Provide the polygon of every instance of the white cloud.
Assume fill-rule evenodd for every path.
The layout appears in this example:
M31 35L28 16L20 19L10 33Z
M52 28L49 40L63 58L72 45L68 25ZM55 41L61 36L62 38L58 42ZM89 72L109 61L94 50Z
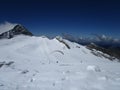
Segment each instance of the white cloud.
M4 22L5 23L1 23L0 26L0 34L9 30L13 29L16 24L16 23Z

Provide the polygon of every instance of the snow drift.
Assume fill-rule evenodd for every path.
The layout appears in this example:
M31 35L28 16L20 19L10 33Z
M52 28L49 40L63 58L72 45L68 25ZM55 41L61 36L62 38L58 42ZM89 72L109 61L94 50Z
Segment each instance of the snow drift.
M111 61L107 58L104 56L110 56L96 50L92 50L88 49L84 46L69 41L60 37L57 37L53 39L49 39L46 37L39 37L23 35L17 35L16 37L9 39L1 39L0 42L0 90L109 90L119 90L120 88L120 63L118 63L116 58L114 61ZM97 54L99 55L94 55Z

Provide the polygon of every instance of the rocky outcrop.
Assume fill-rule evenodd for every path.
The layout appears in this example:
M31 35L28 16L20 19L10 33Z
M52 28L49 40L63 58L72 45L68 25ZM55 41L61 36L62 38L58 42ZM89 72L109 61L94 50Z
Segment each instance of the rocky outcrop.
M70 48L70 46L61 38L63 37L57 36L56 37L56 38L59 42L64 44L69 50Z
M86 47L91 50L92 50L92 52L93 54L98 56L99 55L101 54L99 53L100 54L94 52L94 50L100 51L104 53L102 54L101 55L111 60L114 60L116 57L120 62L120 47L111 47L105 48L101 46L99 46L93 43L90 44L86 46ZM106 54L110 56L108 56L104 55Z
M0 34L0 39L7 38L8 39L12 38L17 35L23 34L24 35L32 36L34 35L30 32L23 26L19 24L17 25L12 29Z

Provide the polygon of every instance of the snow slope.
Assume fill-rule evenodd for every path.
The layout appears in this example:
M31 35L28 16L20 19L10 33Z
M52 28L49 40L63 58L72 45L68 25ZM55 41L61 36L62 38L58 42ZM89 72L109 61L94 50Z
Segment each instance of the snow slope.
M6 22L2 24L0 24L0 34L1 34L10 30L14 28L17 24Z
M92 54L90 50L89 50L85 47L81 45L64 40L71 48L72 49L68 49L64 44L60 42L56 39L53 39L49 40L48 38L44 37L36 37L22 36L23 35L10 39L4 39L0 40L0 90L109 90L120 90L120 63L114 61L114 62L111 61L103 57L98 57Z

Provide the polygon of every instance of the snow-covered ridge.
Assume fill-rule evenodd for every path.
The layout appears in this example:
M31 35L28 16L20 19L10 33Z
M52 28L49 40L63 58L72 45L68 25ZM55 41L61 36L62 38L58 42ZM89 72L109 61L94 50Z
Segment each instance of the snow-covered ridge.
M10 39L1 39L0 42L0 90L108 90L106 89L113 90L119 90L120 88L120 63L111 61L106 58L93 55L90 50L83 46L76 43L71 42L67 40L60 38L60 42L57 38L51 39L46 38L48 37L37 37L33 36L31 37L23 35L19 35L15 37ZM63 43L61 43L62 40L67 44L69 45L70 49Z

